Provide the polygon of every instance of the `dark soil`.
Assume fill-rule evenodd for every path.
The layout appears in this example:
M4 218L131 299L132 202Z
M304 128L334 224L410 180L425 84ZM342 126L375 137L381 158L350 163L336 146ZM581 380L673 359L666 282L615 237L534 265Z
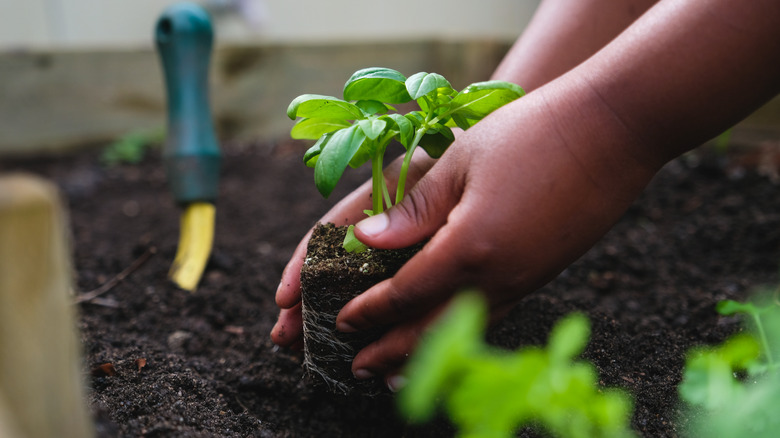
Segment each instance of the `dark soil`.
M273 347L268 335L277 315L273 296L283 268L298 241L333 202L322 200L313 185L311 171L300 163L304 145L288 143L277 145L226 145L214 253L197 293L180 291L165 279L177 245L179 211L170 198L159 157L153 154L140 165L102 168L95 150L64 157L0 163L0 171L24 169L43 174L60 184L70 209L78 293L101 287L153 247L158 252L121 282L95 300L78 305L90 401L101 436L145 436L384 437L453 435L445 424L411 428L396 416L392 397L367 398L338 396L314 388L303 379L301 353ZM598 245L544 289L526 298L510 317L488 334L491 342L510 348L544 343L551 325L568 311L580 310L591 316L593 337L583 357L596 363L603 385L624 387L637 398L633 425L643 436L678 436L686 421L679 418L676 390L686 350L695 345L717 343L740 328L737 319L719 317L713 309L717 300L745 297L754 287L776 280L780 255L780 209L778 187L749 168L734 168L692 153L668 165L613 230ZM332 198L337 199L367 177L364 172L350 170ZM98 365L112 363L117 373L108 372Z

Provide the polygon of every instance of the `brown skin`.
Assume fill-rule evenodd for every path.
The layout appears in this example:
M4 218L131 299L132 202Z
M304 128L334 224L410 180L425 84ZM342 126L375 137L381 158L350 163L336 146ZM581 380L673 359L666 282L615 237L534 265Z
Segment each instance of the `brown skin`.
M731 126L780 92L780 3L772 0L737 2L726 0L663 0L643 13L653 2L633 0L623 12L601 5L605 0L585 0L577 10L567 0L547 0L493 77L527 85L528 95L503 107L466 132L462 133L438 162L420 159L411 183L417 181L402 203L383 214L357 223L356 237L376 248L400 248L430 237L430 243L392 278L376 285L347 304L338 316L337 327L343 331L362 330L382 324L393 327L384 337L362 350L353 361L353 371L360 379L374 375L394 376L413 348L422 329L462 286L478 286L489 300L492 319L500 319L525 295L544 285L603 236L665 163ZM297 249L282 278L276 301L282 309L271 338L283 347L301 343L299 274L308 235ZM322 220L349 224L359 219L369 197L364 185L330 211Z
M618 2L611 0L545 0L538 7L532 20L494 73L493 78L522 84L526 91L534 90L565 73L597 52L624 30L658 0L622 0Z

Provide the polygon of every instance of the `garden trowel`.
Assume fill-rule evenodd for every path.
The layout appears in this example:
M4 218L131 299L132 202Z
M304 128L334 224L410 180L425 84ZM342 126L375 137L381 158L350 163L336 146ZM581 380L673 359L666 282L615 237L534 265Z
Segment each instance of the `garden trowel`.
M192 291L197 287L211 252L214 233L215 205L218 189L219 172L221 157L212 122L208 94L208 73L213 37L213 31L208 13L198 5L184 2L176 4L165 10L158 20L155 29L155 39L163 68L167 93L168 114L167 137L163 152L163 159L169 185L175 200L183 209L181 217L179 246L168 277L183 289Z

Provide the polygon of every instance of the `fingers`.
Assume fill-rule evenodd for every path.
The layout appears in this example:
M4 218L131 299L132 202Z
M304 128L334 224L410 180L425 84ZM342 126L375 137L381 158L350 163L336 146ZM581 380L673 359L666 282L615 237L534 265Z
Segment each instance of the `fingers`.
M359 380L375 376L385 376L387 387L395 393L405 385L406 380L402 373L404 367L411 354L412 355L424 333L449 305L451 298L442 301L425 314L417 318L399 324L383 335L380 339L369 345L359 352L353 361L352 368L353 373ZM490 307L490 326L504 318L511 310L517 302L516 298L511 304L505 303L492 303Z
M307 246L312 230L308 231L296 248L283 272L279 286L276 293L276 304L283 309L288 309L300 302L300 272L303 265L307 250ZM331 222L337 225L341 225L353 223L365 215L361 212L370 205L370 184L366 183L344 198L319 220L324 223Z
M301 310L301 304L299 303L289 309L281 309L277 322L271 332L272 341L277 345L284 347L291 347L302 346L303 334Z
M387 376L387 384L391 388L400 386L402 382L398 379L399 371L412 353L429 322L439 313L439 309L426 316L393 328L378 340L366 347L357 354L352 364L352 372L357 378L362 379L380 375Z
M300 273L304 260L307 249L307 244L312 231L310 230L300 242L296 248L289 262L283 271L281 280L276 292L275 299L278 306L283 309L290 309L301 301L300 282Z
M280 308L288 309L300 302L300 271L304 261L307 250L307 244L311 233L311 229L297 246L290 260L284 270L276 295L276 303ZM366 215L362 212L371 206L371 182L368 181L340 201L319 220L324 223L331 222L337 225L353 224ZM415 153L407 178L410 186L414 185L432 166L435 161L423 153L421 154ZM392 185L396 178L403 157L400 157L388 166L387 171L388 175L387 180Z
M311 229L297 246L282 274L281 280L276 292L275 301L281 309L278 320L271 333L271 338L275 344L286 347L302 347L302 322L300 306L301 295L300 272L306 256L308 241L311 235ZM321 218L320 222L331 222L337 225L351 224L364 217L363 211L371 206L371 182L368 181L343 199ZM415 154L407 179L409 186L413 186L432 166L435 161L424 154ZM388 182L392 184L402 161L402 156L388 166Z
M301 293L300 278L300 273L306 255L308 241L311 234L311 229L297 246L282 274L281 280L276 292L275 301L281 309L278 320L271 333L272 341L278 345L287 347L300 345L302 341L302 322L300 308ZM371 203L370 195L371 191L370 180L344 198L322 217L321 222L331 222L337 225L351 224L365 216L363 210L370 207ZM434 161L426 157L415 157L415 166L411 168L407 180L412 184L420 178L432 165ZM388 167L388 173L397 175L397 168L401 162L400 158Z
M468 282L470 273L467 268L466 251L459 246L464 242L445 237L451 234L447 226L442 229L424 248L411 259L391 278L379 283L353 299L344 306L337 317L336 324L337 329L344 332L352 332L400 322L426 313L439 304L445 301L463 284Z
M388 332L375 342L367 346L357 354L352 364L352 371L356 378L363 379L384 375L386 384L391 391L398 392L406 383L406 377L402 374L403 368L410 357L414 352L424 333L448 305L448 300L422 317L415 320L401 324ZM512 307L500 306L490 306L494 308L491 312L490 321L491 325L503 318L510 311Z
M371 247L388 249L405 247L419 242L431 236L446 223L448 214L459 201L463 187L463 181L458 172L454 172L448 162L443 161L430 170L409 192L402 201L382 214L365 219L356 224L355 234L358 239Z
M374 216L359 223L356 227L356 234L360 240L371 246L383 248L396 248L408 246L435 234L422 250L410 260L391 278L376 285L349 302L338 315L336 325L339 330L349 332L395 323L426 313L435 306L447 300L464 279L466 258L463 238L453 238L458 225L447 224L448 217L456 208L463 190L462 172L453 171L451 167L456 159L442 160L421 179L402 202L381 215Z
M302 347L301 287L300 282L300 273L306 256L308 241L311 235L311 229L297 246L290 260L282 273L282 277L275 296L276 303L281 309L278 320L271 333L272 341L279 346L288 347ZM343 200L332 209L322 218L323 222L336 222L340 218L347 223L357 217L357 212L362 212L363 204L370 189L364 185Z

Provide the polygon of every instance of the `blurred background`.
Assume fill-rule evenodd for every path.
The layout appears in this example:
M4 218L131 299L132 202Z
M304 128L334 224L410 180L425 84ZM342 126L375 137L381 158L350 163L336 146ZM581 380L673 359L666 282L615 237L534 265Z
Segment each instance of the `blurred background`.
M463 0L370 2L345 0L311 1L267 0L196 0L211 13L215 28L216 43L211 65L211 99L220 138L241 141L285 137L292 123L285 116L286 105L297 95L310 92L340 96L342 84L357 69L370 66L390 67L409 75L419 71L434 71L445 75L457 89L477 80L485 80L532 16L539 0L483 0L479 2ZM41 153L104 143L133 131L161 129L165 123L165 99L160 67L153 45L153 28L160 13L173 2L166 0L0 0L0 153L13 154Z
M262 41L271 42L320 43L394 40L445 39L494 38L510 41L515 39L537 5L538 0L486 0L479 2L460 0L443 0L422 2L417 0L398 0L391 2L380 2L345 0L313 1L263 0L203 0L197 2L213 13L218 22L221 41L242 43ZM22 2L13 0L0 0L0 44L5 49L38 47L82 49L86 48L151 47L150 26L164 8L173 2L169 0L26 0Z
M344 0L314 1L266 0L194 0L210 12L215 28L215 46L210 66L210 94L218 135L224 141L255 142L287 138L292 123L284 114L291 99L304 92L340 96L344 81L356 70L370 66L390 67L409 75L419 71L440 72L457 88L487 78L529 21L540 0L399 0L383 2ZM153 28L158 17L173 0L0 0L0 155L38 154L106 143L136 132L160 132L165 126L165 98L159 61L153 46ZM736 145L780 144L780 100L776 99L732 130L726 140Z

